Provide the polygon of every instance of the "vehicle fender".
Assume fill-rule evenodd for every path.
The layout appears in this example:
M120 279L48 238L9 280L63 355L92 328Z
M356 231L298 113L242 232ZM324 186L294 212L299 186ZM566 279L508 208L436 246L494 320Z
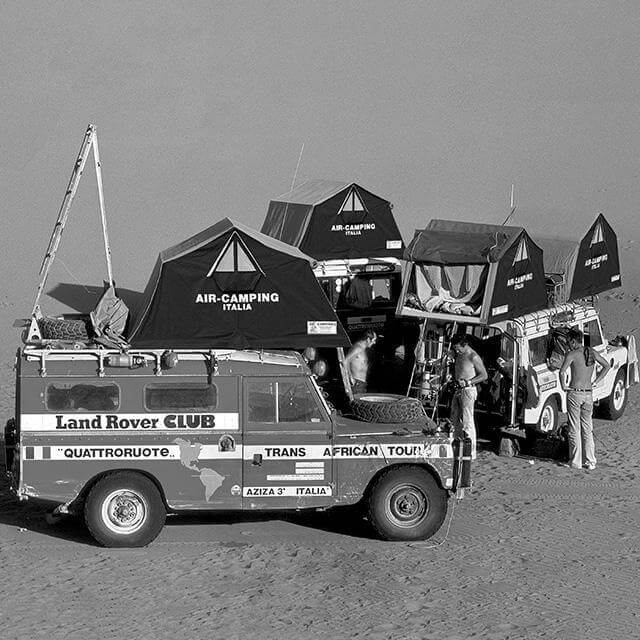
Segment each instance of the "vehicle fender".
M131 468L125 467L117 469L109 469L101 472L93 476L84 483L80 488L75 498L67 503L69 512L73 513L77 513L81 512L87 495L91 489L98 481L107 476L125 472L136 473L144 476L153 482L159 491L166 508L169 509L163 488L158 479L152 474L145 470L137 468Z
M408 466L415 467L421 467L428 471L434 478L438 484L439 487L446 490L450 490L452 487L446 487L443 481L441 474L435 466L427 462L420 462L413 460L408 460L407 462L395 463L390 465L386 465L380 469L370 478L365 490L363 493L363 500L368 498L372 488L378 478L389 470Z

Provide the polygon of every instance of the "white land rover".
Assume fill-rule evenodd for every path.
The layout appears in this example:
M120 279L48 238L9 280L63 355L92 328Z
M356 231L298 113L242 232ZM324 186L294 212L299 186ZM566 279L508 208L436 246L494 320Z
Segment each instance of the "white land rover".
M426 404L443 413L449 404L446 390L448 341L453 333L467 332L471 337L472 346L482 358L488 372L488 381L480 385L476 407L480 421L498 429L507 442L501 443L501 453L509 453L509 430L526 429L540 434L557 435L560 425L559 414L567 410L566 394L561 387L559 378L560 350L557 337L569 328L576 327L584 333L586 343L611 363L611 369L593 392L597 416L616 421L623 413L627 402L627 388L639 380L634 336L620 337L607 341L603 336L598 310L592 306L568 303L486 326L465 324L464 320L443 322L427 321L423 329L417 352L417 374L414 378L414 395L419 395Z

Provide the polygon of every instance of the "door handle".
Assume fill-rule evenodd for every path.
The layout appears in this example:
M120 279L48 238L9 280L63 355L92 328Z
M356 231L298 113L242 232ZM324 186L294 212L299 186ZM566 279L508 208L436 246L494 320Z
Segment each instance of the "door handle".
M252 465L254 466L258 466L262 464L263 457L262 454L254 454L253 457Z

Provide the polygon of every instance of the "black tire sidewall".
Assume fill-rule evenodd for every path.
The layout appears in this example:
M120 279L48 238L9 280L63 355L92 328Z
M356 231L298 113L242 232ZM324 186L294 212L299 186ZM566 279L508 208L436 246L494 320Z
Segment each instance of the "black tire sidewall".
M91 534L98 543L106 547L144 547L157 537L164 525L166 518L166 510L160 493L155 485L150 479L139 473L133 472L116 472L103 477L91 488L84 502L84 516L85 522ZM118 535L106 526L102 518L101 512L103 503L109 494L118 489L129 489L134 491L142 497L146 503L147 509L145 523L135 533Z
M415 423L425 419L426 415L423 406L418 399L401 396L390 396L375 394L365 394L355 397L351 404L351 412L358 419L365 422L394 424ZM367 399L367 397L379 397L383 399L376 401Z
M368 516L371 524L378 535L383 539L405 541L426 539L434 535L441 527L446 517L448 506L448 499L447 492L440 487L431 473L425 469L417 466L408 466L389 470L379 477L371 489L368 502ZM385 512L386 503L392 494L403 485L410 485L418 487L424 494L428 502L428 511L426 517L414 527L408 528L399 527L389 520Z

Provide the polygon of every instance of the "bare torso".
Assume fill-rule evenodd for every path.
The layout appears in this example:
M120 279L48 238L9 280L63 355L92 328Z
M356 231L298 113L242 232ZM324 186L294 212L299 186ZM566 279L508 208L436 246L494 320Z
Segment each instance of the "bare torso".
M595 361L590 365L586 365L583 348L571 350L567 355L567 359L571 374L570 379L570 386L573 388L588 389L592 389L592 380L595 363Z
M349 374L353 380L358 380L366 382L369 365L369 360L366 347L364 343L358 340L352 347L347 357L347 359Z
M457 353L454 362L455 380L470 380L477 376L480 372L477 364L480 359L477 353L470 348L467 352L461 353Z

